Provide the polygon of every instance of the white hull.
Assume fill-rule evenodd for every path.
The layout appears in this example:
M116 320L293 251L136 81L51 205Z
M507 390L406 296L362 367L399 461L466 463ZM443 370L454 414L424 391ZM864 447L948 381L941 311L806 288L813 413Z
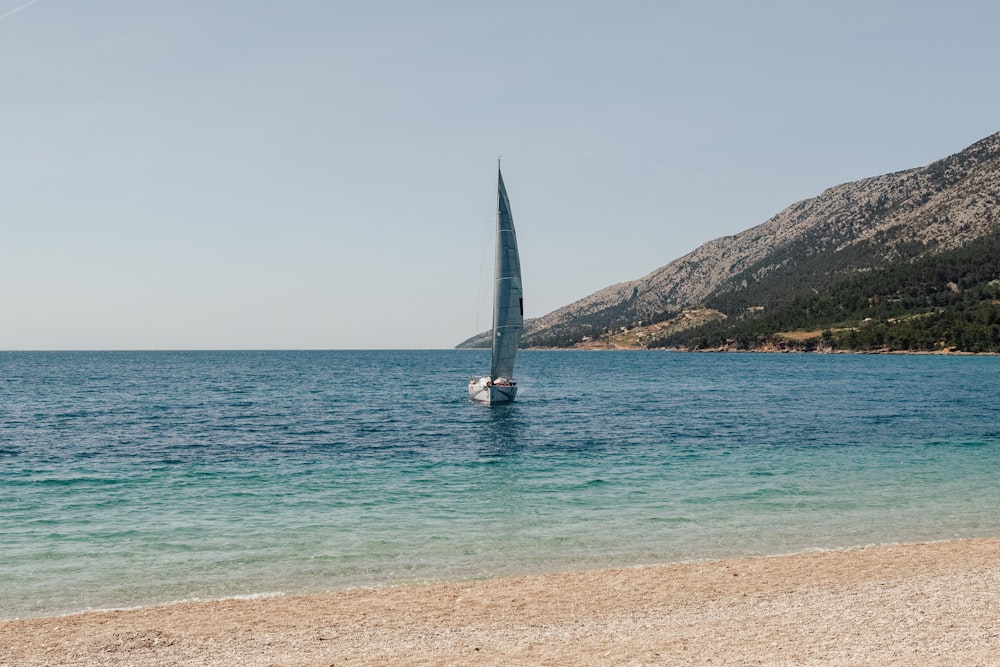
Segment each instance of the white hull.
M469 383L469 390L470 398L475 401L490 404L511 402L515 399L517 391L517 387L516 383L493 383L489 377L484 376L471 379Z

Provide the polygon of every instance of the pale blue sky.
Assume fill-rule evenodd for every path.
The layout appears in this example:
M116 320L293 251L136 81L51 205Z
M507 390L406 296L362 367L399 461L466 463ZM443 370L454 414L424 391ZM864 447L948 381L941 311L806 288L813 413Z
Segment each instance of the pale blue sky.
M761 223L788 205L842 182L925 164L1000 130L999 46L1000 4L988 2L802 2L332 2L316 0L0 0L0 349L365 348L448 348L489 325L496 157L500 153L521 247L527 316L539 316L616 282L637 278L708 241Z

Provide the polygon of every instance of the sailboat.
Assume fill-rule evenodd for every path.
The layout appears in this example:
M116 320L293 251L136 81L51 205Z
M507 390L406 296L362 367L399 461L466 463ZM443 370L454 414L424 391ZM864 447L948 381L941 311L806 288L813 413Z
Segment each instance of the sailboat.
M515 358L523 326L523 302L520 264L514 227L508 198L498 163L498 198L496 221L496 247L491 368L489 375L473 377L469 382L469 393L472 400L490 404L514 401L517 393L517 386L513 376Z

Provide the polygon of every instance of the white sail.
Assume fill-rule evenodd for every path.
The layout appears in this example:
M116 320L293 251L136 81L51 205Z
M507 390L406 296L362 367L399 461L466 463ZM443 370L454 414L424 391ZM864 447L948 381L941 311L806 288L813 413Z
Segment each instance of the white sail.
M471 378L469 385L470 397L474 400L492 404L513 401L517 392L517 386L513 379L515 358L523 327L523 303L520 264L514 227L508 197L498 167L498 191L495 274L492 350L490 375Z
M492 356L490 374L493 379L502 378L513 381L514 362L523 326L523 301L520 265L515 232L509 201L501 175L498 169L498 197L496 245Z

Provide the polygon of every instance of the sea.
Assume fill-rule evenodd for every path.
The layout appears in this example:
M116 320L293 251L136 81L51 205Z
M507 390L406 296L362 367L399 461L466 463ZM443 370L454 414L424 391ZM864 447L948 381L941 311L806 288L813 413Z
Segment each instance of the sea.
M727 353L527 351L518 354L518 402L492 407L468 401L467 379L488 369L487 351L415 351L0 352L0 618L9 619L193 600L252 597L517 575L1000 535L1000 357Z

